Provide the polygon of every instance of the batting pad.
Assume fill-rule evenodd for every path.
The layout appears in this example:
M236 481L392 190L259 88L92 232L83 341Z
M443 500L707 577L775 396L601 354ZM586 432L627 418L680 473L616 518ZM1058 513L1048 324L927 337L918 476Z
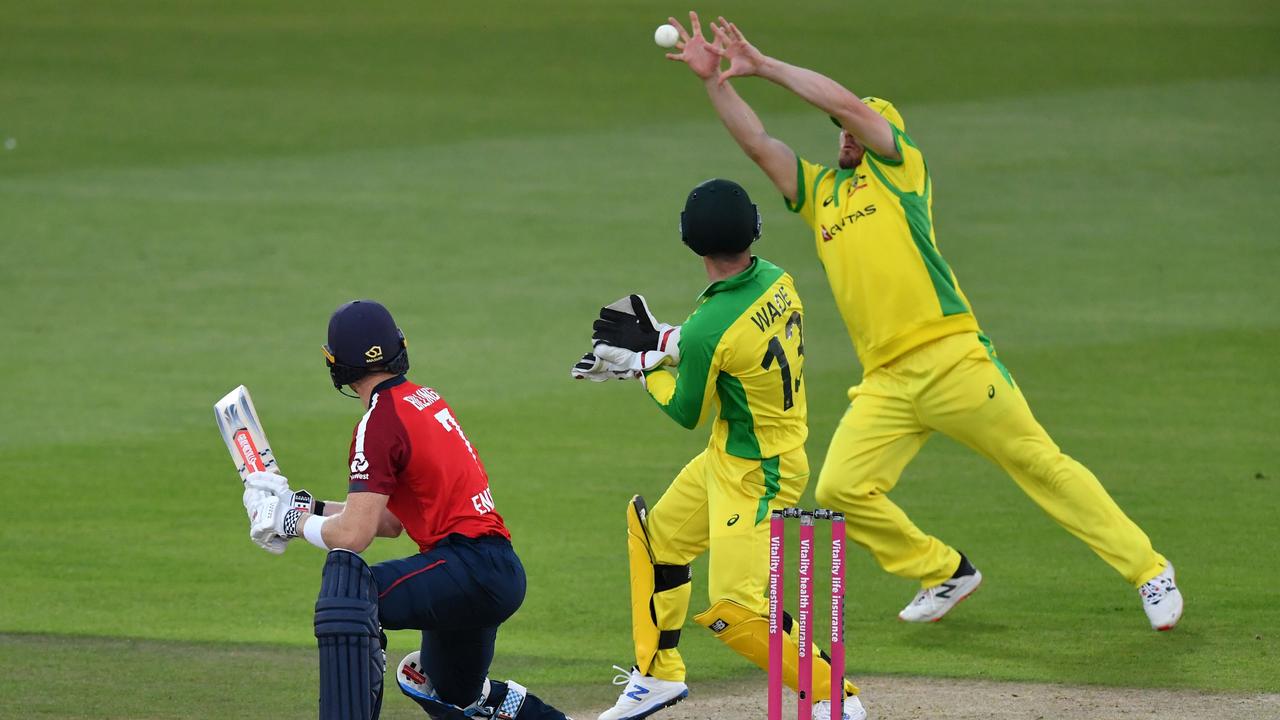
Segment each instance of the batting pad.
M329 553L323 570L321 587L315 607L314 627L318 645L320 689L319 720L377 720L382 699L385 659L378 613L378 590L371 570L358 554L345 550L334 550Z
M692 589L690 566L654 564L647 528L647 507L642 497L636 494L628 504L627 515L633 640L636 653L636 665L642 674L654 673L655 677L682 678L686 669L678 654L670 651L677 647Z

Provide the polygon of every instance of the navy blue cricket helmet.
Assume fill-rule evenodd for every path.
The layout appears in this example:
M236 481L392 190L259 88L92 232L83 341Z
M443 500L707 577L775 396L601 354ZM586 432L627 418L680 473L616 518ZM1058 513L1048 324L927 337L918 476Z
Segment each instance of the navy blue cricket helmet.
M350 385L371 372L384 371L399 375L407 372L409 365L405 338L386 307L374 300L355 300L344 304L334 311L328 324L327 343L322 347L334 386L340 390L346 385Z

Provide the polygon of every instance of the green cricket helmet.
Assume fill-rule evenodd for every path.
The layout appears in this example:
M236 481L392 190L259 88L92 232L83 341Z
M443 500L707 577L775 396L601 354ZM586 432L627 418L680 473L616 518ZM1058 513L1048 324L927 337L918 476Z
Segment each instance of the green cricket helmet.
M761 216L745 190L735 182L718 178L702 182L690 192L680 216L680 228L682 241L699 256L740 253L761 236Z

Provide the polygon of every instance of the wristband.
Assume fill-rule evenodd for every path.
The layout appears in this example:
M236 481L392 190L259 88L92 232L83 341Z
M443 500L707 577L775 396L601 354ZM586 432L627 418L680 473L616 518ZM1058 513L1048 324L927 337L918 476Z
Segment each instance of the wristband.
M314 508L312 514L323 517L325 514L325 507L326 503L321 500L314 500Z
M327 550L331 549L325 543L322 536L322 526L332 518L329 517L312 515L303 526L303 537L310 543L323 550Z
M283 516L281 525L282 535L286 538L292 538L299 536L297 525L304 511L294 508L289 508Z

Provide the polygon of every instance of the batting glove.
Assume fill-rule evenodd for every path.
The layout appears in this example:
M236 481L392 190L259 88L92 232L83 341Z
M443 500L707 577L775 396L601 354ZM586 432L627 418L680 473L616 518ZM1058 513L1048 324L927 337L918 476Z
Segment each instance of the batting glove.
M304 489L293 491L289 488L288 479L275 472L258 471L250 474L245 480L245 486L272 494L288 506L310 513L316 514L316 502L311 494Z
M600 309L600 317L593 323L593 341L596 345L603 344L636 352L658 351L666 353L671 359L671 364L679 364L678 346L680 327L657 322L651 312L644 297L638 294L632 294Z
M272 507L280 501L275 496L265 491L253 488L245 488L242 498L250 523L250 539L261 548L270 553L278 555L285 552L288 540L272 532L266 533L257 532L256 527L259 517L259 506L270 501Z

